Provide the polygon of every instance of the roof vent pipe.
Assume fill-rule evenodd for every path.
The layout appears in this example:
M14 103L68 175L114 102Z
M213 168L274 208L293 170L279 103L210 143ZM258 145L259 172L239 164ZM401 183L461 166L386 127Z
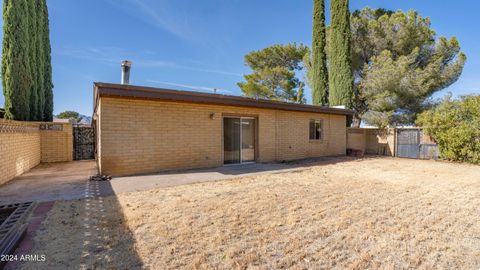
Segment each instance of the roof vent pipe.
M125 60L121 62L121 67L122 71L121 78L121 84L129 84L130 71L132 63L131 61Z

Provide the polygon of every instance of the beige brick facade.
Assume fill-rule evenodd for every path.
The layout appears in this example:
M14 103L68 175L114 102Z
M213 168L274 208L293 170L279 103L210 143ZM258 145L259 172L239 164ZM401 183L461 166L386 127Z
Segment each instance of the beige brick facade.
M257 121L257 162L280 161L332 155L344 155L346 150L346 115L341 115L290 111L256 108L154 100L101 97L97 105L97 157L101 174L126 175L156 172L164 170L209 167L223 166L223 116L231 115L255 117ZM322 141L309 141L309 119L322 120Z
M63 131L41 130L38 127L43 123L35 122L29 122L9 121L0 119L0 185L5 183L29 170L42 162L72 161L72 143L73 141L71 124L63 124Z

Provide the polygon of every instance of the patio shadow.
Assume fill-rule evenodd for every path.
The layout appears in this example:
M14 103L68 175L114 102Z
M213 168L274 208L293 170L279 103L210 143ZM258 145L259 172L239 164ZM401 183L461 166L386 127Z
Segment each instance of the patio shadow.
M85 195L83 199L67 201L57 201L45 221L37 232L33 249L29 254L45 255L45 262L28 262L24 264L22 269L142 269L143 263L136 252L136 244L133 234L129 229L126 223L122 208L116 196L103 197L101 192L113 193L108 181L104 182L89 181L85 185Z

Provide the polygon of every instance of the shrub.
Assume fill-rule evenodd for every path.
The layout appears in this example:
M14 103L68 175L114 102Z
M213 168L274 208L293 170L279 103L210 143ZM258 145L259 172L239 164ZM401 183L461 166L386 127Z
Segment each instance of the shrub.
M434 138L438 143L442 157L451 160L458 161L462 161L480 164L480 95L473 96L466 96L453 100L450 96L433 108L420 114L417 120L417 124L424 127L424 132Z

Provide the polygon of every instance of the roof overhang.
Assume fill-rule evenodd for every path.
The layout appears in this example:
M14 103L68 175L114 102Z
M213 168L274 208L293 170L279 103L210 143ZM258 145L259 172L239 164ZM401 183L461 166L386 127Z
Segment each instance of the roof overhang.
M159 100L179 102L198 103L220 105L247 107L293 111L320 113L342 115L354 115L353 110L310 105L259 99L259 100L251 98L238 96L227 95L175 90L168 89L129 85L94 82L94 116L97 109L97 105L100 97L111 97L133 99L140 99Z

